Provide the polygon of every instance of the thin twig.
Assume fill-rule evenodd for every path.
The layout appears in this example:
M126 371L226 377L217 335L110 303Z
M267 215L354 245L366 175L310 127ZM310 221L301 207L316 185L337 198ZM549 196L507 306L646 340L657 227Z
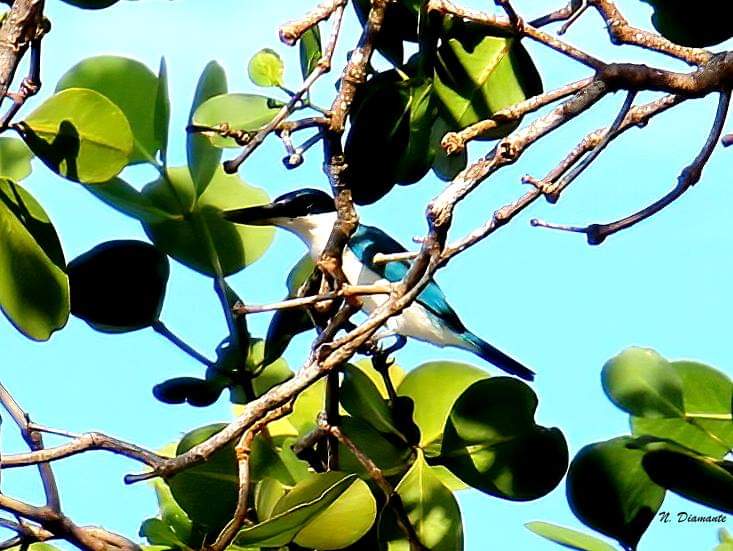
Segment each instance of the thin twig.
M194 349L177 336L160 320L156 320L151 326L153 330L160 334L184 352L207 367L211 367L215 364L210 360Z
M233 517L222 530L212 544L205 547L206 551L222 551L230 545L247 519L250 482L250 458L252 442L258 433L263 431L268 424L292 412L292 402L270 411L266 417L244 432L235 448L238 465L238 476L239 476L237 505Z
M730 91L720 92L718 107L712 128L706 141L696 158L680 173L676 186L664 196L650 205L627 217L608 224L592 224L586 227L580 227L553 225L542 222L533 225L586 234L589 244L596 245L601 243L609 236L626 229L654 215L677 200L682 195L700 180L703 170L710 158L722 134L723 127L729 110L731 95Z
M346 5L346 0L326 0L310 11L301 19L289 22L281 26L279 30L279 36L282 42L292 47L302 36L305 32L319 23L330 18L332 14Z
M343 297L380 294L390 294L392 290L391 285L379 284L372 285L346 285L338 290L323 294L291 299L264 305L249 305L239 304L235 306L234 311L235 315L242 315L309 306L320 302L333 300Z
M287 117L291 115L299 103L321 76L330 71L332 58L340 31L344 8L343 6L337 6L333 15L334 20L330 39L326 48L315 69L308 75L300 89L294 92L287 104L283 106L271 121L254 135L245 146L241 153L234 159L224 163L224 170L228 173L235 173L244 161L264 142L265 138L277 128Z

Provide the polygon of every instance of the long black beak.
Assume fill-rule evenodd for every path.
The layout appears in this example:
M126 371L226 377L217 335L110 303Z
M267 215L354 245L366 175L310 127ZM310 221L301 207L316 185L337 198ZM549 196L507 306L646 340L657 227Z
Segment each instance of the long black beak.
M275 225L274 219L286 217L286 206L278 203L272 203L268 204L224 211L223 214L224 218L234 223L259 226Z

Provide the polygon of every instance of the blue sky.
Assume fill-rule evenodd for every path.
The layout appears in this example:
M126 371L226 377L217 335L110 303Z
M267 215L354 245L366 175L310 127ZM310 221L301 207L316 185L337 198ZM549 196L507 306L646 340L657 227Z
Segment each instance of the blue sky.
M627 418L602 395L599 370L607 359L629 345L651 346L667 357L697 359L733 374L730 328L733 218L728 197L730 153L719 148L700 182L685 197L655 217L597 247L588 247L581 236L530 228L530 217L580 225L616 219L658 198L674 185L678 173L696 154L709 129L715 105L706 100L689 103L616 141L555 206L539 203L506 228L454 260L437 278L469 329L528 363L538 374L535 388L540 396L539 423L564 429L573 455L585 444L628 433ZM0 317L0 378L37 422L74 431L99 430L151 448L161 447L195 426L230 418L226 400L206 409L168 406L155 401L150 388L169 377L202 374L202 367L148 329L125 335L101 335L76 318L44 345L27 341ZM249 56L262 47L273 47L286 59L286 83L293 89L300 82L296 51L278 43L276 27L308 9L310 1L245 2L234 0L128 0L100 12L79 11L56 0L48 0L47 12L54 29L44 41L43 90L35 105L51 93L60 76L81 58L107 53L129 56L156 68L162 55L168 62L173 113L169 163L183 165L186 118L197 77L209 59L217 59L227 70L231 91L254 91L245 74ZM153 492L146 485L122 486L122 475L139 469L133 462L98 452L56 463L65 511L80 524L97 524L134 536L141 520L155 513ZM108 239L146 238L139 224L106 207L81 187L57 178L38 163L26 185L46 208L61 237L67 260ZM543 550L557 548L522 527L528 520L543 520L582 528L569 510L562 485L546 498L532 503L513 504L468 491L460 494L468 550L497 549ZM451 236L459 237L485 220L495 208L522 194L521 175L544 176L586 132L610 124L624 98L619 93L535 147L519 163L483 184L460 208ZM162 320L189 343L210 357L226 331L210 280L174 263ZM382 202L359 211L365 222L382 227L405 243L425 231L424 204L442 189L443 183L430 176L418 185L397 189ZM304 252L299 240L280 232L266 257L229 281L247 302L262 303L282 298L286 272ZM317 150L298 171L283 170L281 145L270 139L240 173L248 183L265 188L271 196L304 186L326 187ZM643 60L682 70L686 67L631 48L610 48L601 19L590 13L572 28L566 39L606 59ZM653 523L639 549L713 549L715 528ZM541 47L529 43L548 89L588 75L584 69ZM455 359L476 363L469 354L411 342L398 357L408 370L429 359ZM40 499L36 473L3 472L3 492L33 501ZM515 0L520 12L533 17L565 4L562 0ZM350 7L336 61L339 67L359 33ZM636 24L648 26L650 8L638 1L618 2ZM663 511L703 513L703 508L668 495ZM23 448L7 419L2 432L4 454ZM292 368L300 366L308 339L298 338L286 355ZM336 74L320 84L314 97L328 105ZM250 327L255 336L265 335L269 315L252 316ZM471 148L473 158L486 150L485 143Z

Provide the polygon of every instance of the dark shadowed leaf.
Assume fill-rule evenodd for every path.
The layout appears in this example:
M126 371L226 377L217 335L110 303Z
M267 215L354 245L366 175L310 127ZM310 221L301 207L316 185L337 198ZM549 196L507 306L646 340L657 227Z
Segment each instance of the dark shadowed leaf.
M410 521L421 543L428 549L435 551L458 551L463 549L463 533L461 516L457 501L450 490L442 484L422 457L418 456L410 469L399 482L395 489L401 500ZM399 529L392 510L388 507L382 513L379 528L380 539L386 539L386 548L393 551L410 549L410 545L403 531Z
M277 310L270 321L265 342L265 349L263 361L266 365L278 358L284 353L293 337L314 327L312 320L305 308L293 308L291 309ZM316 265L306 253L291 270L287 278L288 294L286 298L292 298L296 296L299 288L310 275Z
M545 428L534 423L534 416L537 405L537 397L530 387L517 379L506 377L496 377L476 382L463 392L453 405L445 427L439 461L466 483L488 494L512 500L531 500L545 495L557 486L564 475L568 465L568 450L564 435L556 428Z
M365 421L378 431L387 434L401 435L395 423L389 404L381 395L376 386L362 370L354 366L347 364L343 371L344 375L340 393L341 403L345 410L352 415Z
M345 156L354 199L357 204L364 205L373 203L388 193L397 182L397 171L409 139L410 131L410 94L407 86L393 70L370 80L357 100L358 106L351 119L351 127L345 144Z
M248 67L248 73L251 81L256 85L262 87L277 87L283 85L284 65L279 55L272 49L266 48L258 51L250 60Z
M379 52L392 63L401 66L403 58L403 41L416 41L418 26L418 10L413 8L414 2L404 2L400 1L388 3L383 26L376 38L375 45ZM362 25L366 23L371 5L370 0L355 0L353 4L357 15Z
M731 403L733 399L733 384L728 376L709 366L695 362L685 361L668 362L669 368L681 379L683 408L677 415L664 418L652 418L632 417L632 427L635 435L648 435L670 439L706 455L721 458L733 447L733 423L731 419Z
M133 136L128 122L123 112L106 97L92 90L77 88L73 88L62 91L48 99L18 125L20 135L36 156L40 158L51 170L71 180L89 184L104 182L116 176L131 161L133 150Z
M733 5L727 2L716 0L701 0L692 4L685 0L641 0L655 7L652 22L655 28L666 38L678 44L694 47L704 47L713 46L733 37L733 29L729 23L733 18Z
M435 156L435 150L431 145L432 128L437 116L437 109L434 99L432 79L412 79L409 83L409 136L406 148L397 166L396 175L397 182L402 185L416 183L423 178L433 164Z
M658 446L648 446L653 449L647 452L643 458L642 465L653 481L662 486L688 499L729 514L733 514L733 463L715 460L689 452L676 446L662 444Z
M34 155L22 140L6 137L0 137L0 178L6 178L13 181L18 182L29 176L32 170L31 161Z
M165 146L164 139L167 133L162 132L163 125L167 128L167 120L169 116L169 105L162 99L167 97L167 90L161 90L159 78L145 65L133 59L115 56L99 56L86 59L74 66L62 76L56 88L57 92L72 88L84 88L93 90L101 94L111 101L123 112L129 123L135 142L131 163L154 162L156 153Z
M80 7L78 8L93 10L106 8L115 4L120 0L61 0L64 2L73 6Z
M69 280L71 291L71 312L97 330L107 332L127 332L150 326L158 319L162 306L169 274L169 264L165 255L148 243L131 240L120 240L102 243L71 261L68 267Z
M301 73L305 80L311 72L315 69L322 55L321 44L321 35L318 25L314 25L301 36L299 43L299 52Z
M202 193L211 180L221 159L221 150L213 146L208 138L196 132L187 132L187 156L189 169L198 194ZM216 61L211 61L204 69L199 79L190 111L188 124L192 124L194 115L199 106L209 99L227 92L227 81L224 69Z
M156 398L162 402L169 404L181 404L186 403L196 407L206 407L216 402L227 383L216 380L206 380L193 377L178 377L166 381L157 385L153 389L153 393Z
M194 523L199 524L210 534L221 529L231 517L236 507L238 486L237 463L233 443L216 452L206 462L187 469L174 476L168 481L173 497ZM216 424L196 429L186 434L177 446L176 455L184 453L196 445L204 441L224 428L225 424Z
M516 38L504 36L491 36L486 27L452 18L448 18L436 61L434 88L444 115L461 128L491 117L497 111L542 92L542 84L538 73L527 52ZM503 124L485 136L495 138L508 134L519 123Z
M232 130L246 131L250 132L256 131L270 122L278 112L282 103L264 96L238 93L240 94L223 94L211 98L198 107L193 117L193 124L200 127L215 128L225 123ZM233 139L220 137L217 133L203 133L215 147L240 147Z
M663 357L653 350L633 347L628 349L606 362L602 371L602 382L604 390L611 401L621 409L639 417L652 418L677 417L683 414L682 379Z
M385 476L391 476L402 473L408 467L412 454L412 449L399 439L380 433L364 420L344 415L341 419L341 427L343 431L356 445L362 451L380 468ZM368 481L369 475L355 456L345 446L339 446L339 465L344 471L356 473Z
M159 517L176 535L180 541L189 542L193 528L193 524L185 512L175 501L168 485L160 479L156 479L153 483L155 489L159 510Z
M62 248L54 227L40 204L22 187L8 180L0 179L0 270L0 308L17 329L30 338L36 340L48 340L52 333L65 325L69 314L69 283L64 270L66 266Z
M566 490L569 503L575 515L588 526L634 549L664 500L665 490L651 479L642 466L644 451L638 448L631 437L622 437L590 445L580 450L569 467Z
M206 275L214 275L218 272L229 276L260 258L272 241L274 230L269 227L254 227L234 224L222 218L221 211L268 202L267 194L261 189L246 185L237 175L226 175L219 168L201 197L195 198L195 190L188 168L172 168L167 171L167 176L149 184L143 189L143 194L158 208L172 214L181 215L184 219L154 223L144 223L145 230L155 244L178 261Z
M525 524L528 529L536 534L541 536L562 546L580 551L615 551L615 548L607 543L593 536L568 528L540 521L536 521Z

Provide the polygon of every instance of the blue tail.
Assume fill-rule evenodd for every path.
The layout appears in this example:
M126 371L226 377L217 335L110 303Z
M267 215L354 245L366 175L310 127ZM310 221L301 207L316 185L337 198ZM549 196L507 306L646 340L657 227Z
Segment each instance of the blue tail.
M500 369L523 379L530 381L534 380L534 372L469 331L465 331L461 336L462 340L466 341L467 346L466 348Z

